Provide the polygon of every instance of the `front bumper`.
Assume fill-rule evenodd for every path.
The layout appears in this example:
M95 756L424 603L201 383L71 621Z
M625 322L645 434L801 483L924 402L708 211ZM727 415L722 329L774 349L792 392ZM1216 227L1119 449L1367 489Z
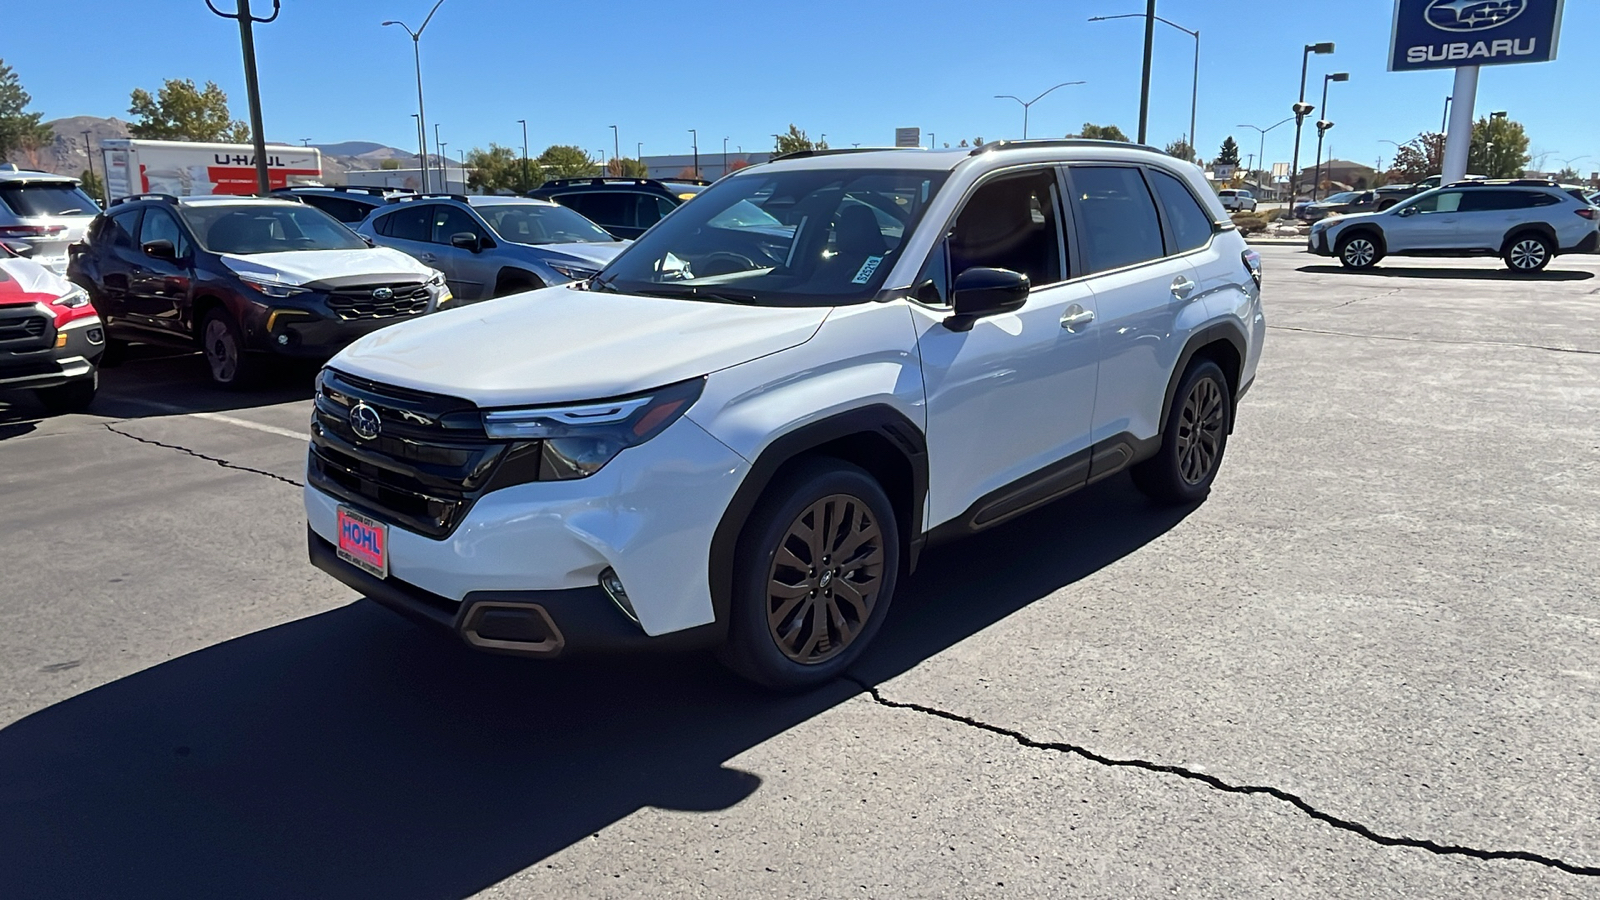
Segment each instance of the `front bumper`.
M472 606L493 600L545 605L568 647L658 645L664 636L718 623L709 588L710 545L718 524L749 464L685 416L649 442L624 451L593 476L578 480L525 483L489 492L476 501L449 535L439 540L401 528L380 509L350 503L365 514L389 523L389 578L381 583L337 560L319 566L381 603L463 633ZM308 483L304 496L315 562L317 539L330 546L337 542L337 511L342 501ZM601 571L612 567L624 585L639 620L634 625L597 586ZM630 640L618 641L613 626L620 627Z
M1332 256L1333 254L1328 237L1328 230L1313 232L1308 239L1308 252L1323 256Z
M449 300L448 288L431 288L425 305L413 311L390 315L351 317L347 309L344 316L330 301L332 292L317 291L287 299L273 299L262 296L252 297L243 323L247 349L309 359L328 359L357 339L394 324L411 320L437 310L442 300Z
M0 389L40 389L49 388L92 377L105 346L104 328L99 319L92 317L69 322L58 331L51 329L41 340L48 345L38 350L0 350Z

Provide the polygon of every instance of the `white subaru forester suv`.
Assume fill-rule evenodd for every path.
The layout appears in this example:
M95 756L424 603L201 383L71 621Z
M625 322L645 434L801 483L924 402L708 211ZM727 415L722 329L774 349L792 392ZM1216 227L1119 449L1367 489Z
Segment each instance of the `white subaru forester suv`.
M549 657L582 650L713 646L734 670L768 687L801 688L836 676L859 655L885 618L897 582L932 542L994 526L1125 469L1158 501L1192 504L1206 496L1221 463L1239 398L1252 382L1264 336L1258 256L1247 248L1197 167L1135 145L1070 140L990 144L969 153L905 150L805 152L729 175L668 215L593 278L404 322L355 342L319 374L305 494L312 562L375 601L490 651Z

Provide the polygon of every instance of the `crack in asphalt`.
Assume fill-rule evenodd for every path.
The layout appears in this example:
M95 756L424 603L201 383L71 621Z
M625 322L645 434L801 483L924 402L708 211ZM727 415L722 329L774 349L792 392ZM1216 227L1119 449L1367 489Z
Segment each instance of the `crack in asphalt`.
M1502 341L1458 340L1367 334L1285 325L1268 325L1268 330L1285 330L1313 334L1377 340L1446 345L1509 347L1584 355L1600 355L1600 350L1584 349Z
M1359 302L1379 299L1402 293L1402 287L1393 290L1367 296L1358 297L1351 300L1329 306L1305 310L1297 310L1280 313L1280 315L1303 315L1337 310Z
M844 678L858 686L878 704L888 708L912 711L1008 738L1027 748L1077 756L1103 767L1129 768L1196 781L1223 793L1267 796L1291 805L1312 819L1353 834L1379 845L1423 850L1441 856L1460 856L1486 861L1521 861L1543 866L1577 876L1600 877L1600 866L1584 866L1529 851L1517 850L1488 850L1440 843L1430 840L1381 834L1363 824L1322 811L1296 794L1271 786L1231 784L1216 776L1179 766L1138 759L1117 759L1071 743L1039 741L1017 731L952 712L916 703L889 699L876 687L846 673Z
M180 452L204 461L211 462L221 467L260 475L297 487L304 487L303 483L272 472L236 464L226 460L201 453L185 447L138 436L116 428L113 423L103 423L104 427L112 433L146 444Z

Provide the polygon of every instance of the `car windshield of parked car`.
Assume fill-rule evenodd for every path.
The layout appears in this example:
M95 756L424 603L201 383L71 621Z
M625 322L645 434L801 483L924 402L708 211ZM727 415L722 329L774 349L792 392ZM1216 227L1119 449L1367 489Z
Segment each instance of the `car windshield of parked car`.
M564 206L524 203L480 206L473 207L501 239L515 243L528 244L543 244L597 242L615 242L613 236L580 214Z
M813 169L751 172L720 180L645 234L606 268L593 287L630 293L776 306L841 305L868 301L878 291L932 198L945 181L946 173L928 171Z
M272 204L182 206L179 210L204 247L214 253L245 255L306 250L340 250L363 249L369 246L347 227L319 209L306 205L286 203L282 205Z
M91 216L100 212L98 205L76 185L68 182L36 182L32 183L14 183L0 186L0 199L16 216L29 217L81 215Z
M1352 202L1360 196L1358 192L1341 192L1328 197L1322 202L1330 204L1339 204Z

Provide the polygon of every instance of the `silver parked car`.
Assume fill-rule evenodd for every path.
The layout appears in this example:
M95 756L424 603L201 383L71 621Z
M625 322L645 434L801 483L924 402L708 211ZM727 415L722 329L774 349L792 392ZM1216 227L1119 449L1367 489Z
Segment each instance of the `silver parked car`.
M457 301L472 302L592 277L627 245L575 211L549 201L507 196L418 195L393 198L387 206L375 210L356 230L378 244L400 250L443 272Z
M0 166L0 240L24 241L33 248L32 260L59 274L64 274L68 261L68 247L82 240L90 223L100 211L99 205L81 190L79 180L68 176L20 170L13 165Z

